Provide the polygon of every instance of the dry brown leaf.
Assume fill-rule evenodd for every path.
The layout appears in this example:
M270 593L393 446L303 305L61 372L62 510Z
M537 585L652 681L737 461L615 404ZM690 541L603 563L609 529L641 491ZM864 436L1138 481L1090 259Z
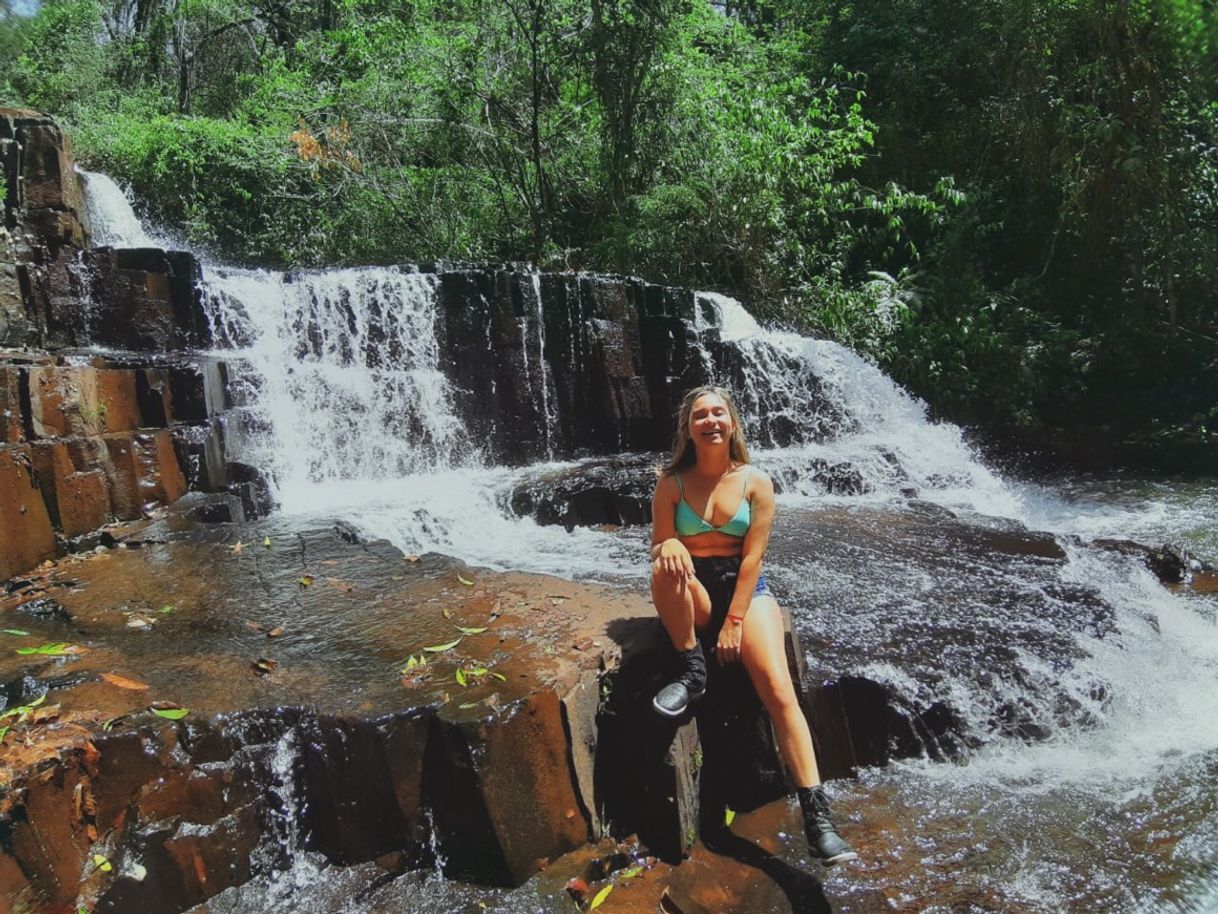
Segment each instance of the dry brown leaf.
M285 633L285 626L276 626L276 627L267 632L267 638L275 638L281 636Z
M265 625L249 620L244 620L245 626L253 631L260 633L264 632L266 629Z
M408 554L403 556L403 559L408 562L417 562L421 559L417 554Z
M110 684L122 689L134 691L142 691L150 688L149 684L141 682L111 673L102 673L100 678Z

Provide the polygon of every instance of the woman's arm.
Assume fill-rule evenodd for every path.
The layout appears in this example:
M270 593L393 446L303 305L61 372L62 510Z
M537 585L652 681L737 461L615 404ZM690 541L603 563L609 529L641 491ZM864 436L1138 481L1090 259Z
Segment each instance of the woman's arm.
M677 538L675 526L675 514L679 496L676 480L672 475L662 475L657 482L652 502L653 526L651 557L657 570L676 576L692 576L694 572L692 560L687 549Z

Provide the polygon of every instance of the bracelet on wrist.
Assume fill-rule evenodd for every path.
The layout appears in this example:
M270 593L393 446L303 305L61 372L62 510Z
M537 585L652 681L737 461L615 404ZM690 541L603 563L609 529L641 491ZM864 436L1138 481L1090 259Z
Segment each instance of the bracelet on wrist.
M738 624L742 624L744 620L744 615L736 615L728 614L726 618Z

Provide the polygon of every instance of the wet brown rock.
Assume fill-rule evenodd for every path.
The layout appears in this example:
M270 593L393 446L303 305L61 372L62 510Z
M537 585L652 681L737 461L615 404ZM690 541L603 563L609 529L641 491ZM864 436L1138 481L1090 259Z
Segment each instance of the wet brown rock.
M44 499L35 479L30 451L26 444L0 445L0 581L29 569L55 553L54 533Z
M31 444L33 462L52 522L62 535L71 539L103 526L109 519L109 496L104 473L94 464L85 464L94 468L79 470L72 458L73 453L80 454L81 448L70 448L64 440L36 441Z
M95 436L111 432L129 431L141 427L141 421L135 372L127 370L53 366L29 368L29 381L33 430L38 437Z
M108 435L103 437L109 461L105 468L109 484L112 514L121 519L134 519L140 517L148 504L169 504L181 497L186 490L186 483L176 456L170 431L164 430Z
M0 444L18 442L24 440L24 423L20 392L21 388L21 371L17 367L0 365Z

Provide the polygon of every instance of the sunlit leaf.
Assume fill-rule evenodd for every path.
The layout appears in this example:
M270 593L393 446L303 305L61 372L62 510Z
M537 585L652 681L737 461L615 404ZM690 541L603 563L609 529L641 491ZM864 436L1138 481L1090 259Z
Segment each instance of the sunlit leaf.
M301 576L299 580L300 585L306 587L312 585L314 581L314 576L306 574Z
M186 717L189 713L189 709L185 708L151 708L152 712L158 716L170 720L180 720Z
M252 670L258 675L266 675L272 672L278 666L278 662L272 659L266 658L259 658L252 663Z
M424 648L425 651L435 653L446 651L456 646L461 642L462 638L457 639L440 645L429 646Z
M5 737L10 730L10 726L4 726L0 728L0 742L2 742Z
M408 660L406 665L402 671L403 673L408 672L412 670L418 666L418 661L412 654Z
M458 631L465 635L474 635L483 633L487 631L487 627L473 627L455 626Z
M111 872L113 868L111 863L103 855L95 854L92 857L92 862L96 868L103 872Z
M62 656L71 652L69 649L70 645L65 642L57 642L55 643L47 643L34 647L26 647L16 649L16 653L20 655L33 655Z
M174 611L174 606L168 604L161 607L159 611L162 614L168 614Z
M589 910L595 910L603 903L614 888L614 884L610 883L601 889L594 897L590 905Z
M641 865L634 865L622 871L616 878L620 881L626 881L634 878L638 876L644 871L644 867Z
M506 681L506 676L497 672L492 672L490 675L494 677L501 681Z
M463 687L467 686L467 681L465 673L461 668L458 668L455 673L455 680Z
M111 673L101 673L100 678L106 682L119 688L127 690L136 691L146 690L150 687L148 684Z
M451 611L447 608L442 609L442 614L445 619L451 619L452 615Z
M28 636L30 633L27 631L16 629L4 629L1 630L4 634L16 636Z
M479 667L472 669L467 669L466 671L467 675L477 677L485 676L489 671L484 667Z
M726 826L730 826L734 820L736 813L734 810L729 807L725 809L724 824Z
M267 638L275 638L284 634L285 630L285 626L276 626L267 632Z
M105 732L109 732L121 721L127 716L126 714L116 716L105 721L102 725L102 730Z
M269 536L265 536L263 542L263 547L269 548L272 546L272 542Z
M466 702L468 703L463 703L457 706L460 709L469 709L477 706L480 702Z
M466 579L465 577L458 573L457 577L460 583L466 586L474 586L475 582L472 580Z

